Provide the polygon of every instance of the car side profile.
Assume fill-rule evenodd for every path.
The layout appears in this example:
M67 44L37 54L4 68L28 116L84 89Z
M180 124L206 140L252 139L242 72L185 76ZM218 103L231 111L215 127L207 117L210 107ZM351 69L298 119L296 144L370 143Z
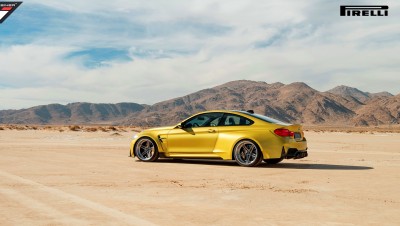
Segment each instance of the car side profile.
M130 145L130 157L136 157L143 162L152 162L160 158L188 159L195 158L235 160L240 166L256 166L263 161L269 164L276 164L280 162L284 159L297 159L307 157L307 142L301 125L285 123L260 114L256 114L252 111L219 110L202 112L194 115L174 126L156 128L148 129L136 134Z

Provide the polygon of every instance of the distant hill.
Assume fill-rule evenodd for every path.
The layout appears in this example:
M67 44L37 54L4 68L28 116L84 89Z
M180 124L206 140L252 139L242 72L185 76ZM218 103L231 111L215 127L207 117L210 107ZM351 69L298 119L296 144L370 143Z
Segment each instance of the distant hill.
M0 111L0 123L6 124L92 124L96 123L101 124L103 123L108 124L112 124L116 120L120 120L129 115L140 112L147 106L134 103L103 104L83 103L72 103L67 105L53 104L45 105L19 110L12 110Z
M289 84L259 82L244 80L239 80L226 83L212 88L204 89L188 95L160 102L153 105L143 105L132 103L106 104L76 103L65 105L54 104L34 107L29 109L0 111L0 123L33 124L115 124L147 126L172 125L193 114L202 111L216 109L253 109L255 112L285 121L307 124L312 124L358 126L368 126L400 124L400 95L394 96L387 92L373 94L361 91L355 88L344 86L338 86L326 92L321 92L309 87L306 83L297 82Z
M342 97L354 99L354 100L359 102L360 103L364 103L372 97L369 93L361 91L356 88L355 88L342 85L340 86L338 86L332 89L327 91L327 92L338 95L342 96Z

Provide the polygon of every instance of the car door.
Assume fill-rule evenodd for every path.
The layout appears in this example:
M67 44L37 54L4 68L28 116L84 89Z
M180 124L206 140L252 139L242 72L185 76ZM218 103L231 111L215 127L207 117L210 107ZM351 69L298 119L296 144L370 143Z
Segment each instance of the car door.
M213 152L216 142L218 138L218 130L217 126L222 117L223 113L215 112L210 113L206 113L194 116L186 121L182 123L182 128L177 128L173 129L168 133L167 140L167 144L168 152L170 156L200 156L210 154Z

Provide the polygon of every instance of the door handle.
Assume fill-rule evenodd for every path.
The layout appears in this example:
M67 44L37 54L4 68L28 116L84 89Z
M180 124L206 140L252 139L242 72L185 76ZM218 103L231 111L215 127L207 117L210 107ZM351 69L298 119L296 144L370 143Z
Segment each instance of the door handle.
M209 129L208 132L210 133L214 133L217 132L213 129Z

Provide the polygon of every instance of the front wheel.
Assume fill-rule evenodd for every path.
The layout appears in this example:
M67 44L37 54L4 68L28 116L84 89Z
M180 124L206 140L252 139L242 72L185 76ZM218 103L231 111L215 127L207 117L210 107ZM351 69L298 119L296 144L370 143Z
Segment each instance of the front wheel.
M252 166L256 166L261 163L262 159L262 154L260 150L256 144L253 141L249 140L243 140L238 142L235 146L234 151L234 156L237 163L242 166L246 166L250 167Z
M154 141L150 138L146 137L143 137L138 140L135 145L135 154L138 158L140 160L146 162L151 162L155 161L159 158L159 154L157 146Z

